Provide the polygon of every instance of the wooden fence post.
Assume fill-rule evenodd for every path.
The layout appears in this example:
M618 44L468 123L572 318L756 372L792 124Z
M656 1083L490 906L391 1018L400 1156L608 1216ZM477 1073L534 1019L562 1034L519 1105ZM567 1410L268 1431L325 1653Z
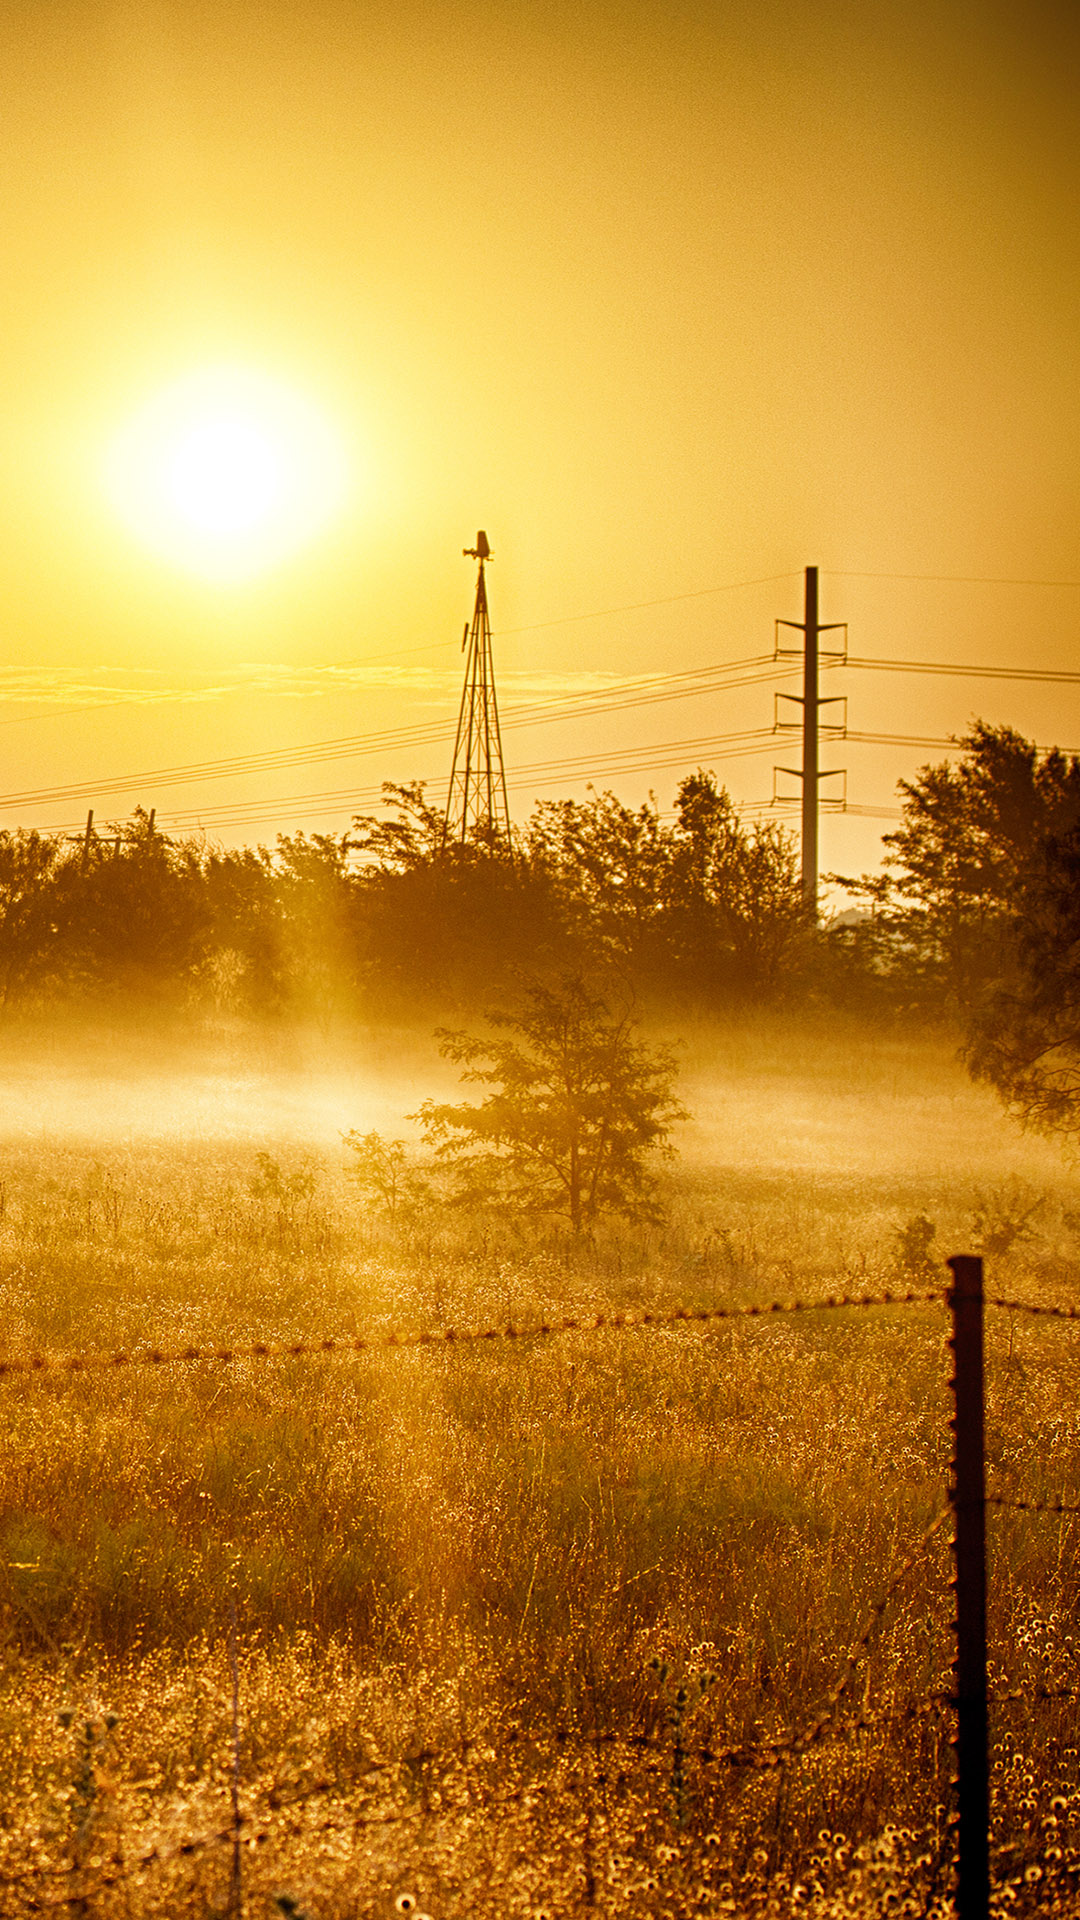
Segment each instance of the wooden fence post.
M956 1740L959 1831L958 1920L986 1920L989 1904L989 1758L986 1665L985 1463L983 1303L983 1262L976 1256L956 1256L947 1261L954 1279L948 1298L952 1317L953 1391L955 1400L953 1478L950 1494L954 1516L956 1662Z

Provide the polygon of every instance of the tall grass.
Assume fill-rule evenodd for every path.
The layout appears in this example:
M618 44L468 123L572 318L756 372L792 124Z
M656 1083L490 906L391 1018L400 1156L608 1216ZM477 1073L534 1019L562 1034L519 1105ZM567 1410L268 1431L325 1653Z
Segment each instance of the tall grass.
M230 1745L238 1731L247 1912L266 1913L274 1893L322 1920L388 1914L405 1894L434 1915L946 1911L950 1568L943 1534L916 1546L946 1496L948 1399L944 1312L930 1306L294 1360L183 1363L164 1371L8 1378L1 1390L0 1593L6 1647L0 1755L0 1877L0 1910L70 1895L95 1914L207 1914L227 1891ZM1029 1298L1075 1298L1079 1199L1074 1176L1046 1150L1015 1142L930 1042L911 1050L846 1029L847 1079L823 1042L795 1068L767 1031L740 1035L718 1132L692 1131L663 1229L615 1231L575 1248L555 1231L422 1211L396 1229L357 1200L340 1154L277 1142L172 1148L11 1147L2 1157L0 1333L5 1351L293 1339L416 1324L527 1322L574 1307L740 1302L922 1280L912 1266L995 1233L994 1286ZM1076 1520L997 1511L991 1515L992 1648L998 1692L1023 1694L995 1711L995 1860L1003 1910L1066 1911L1080 1866L1077 1702L1035 1696L1078 1685ZM991 1470L997 1489L1025 1499L1080 1497L1080 1416L1072 1329L991 1316L988 1375ZM864 1623L913 1548L917 1564L890 1601L824 1738L767 1766L714 1756L798 1735L822 1710ZM902 1130L914 1111L939 1141L950 1109L957 1138L955 1178ZM230 1645L234 1617L241 1683L239 1728L231 1726ZM763 1156L761 1117L773 1088L774 1152Z

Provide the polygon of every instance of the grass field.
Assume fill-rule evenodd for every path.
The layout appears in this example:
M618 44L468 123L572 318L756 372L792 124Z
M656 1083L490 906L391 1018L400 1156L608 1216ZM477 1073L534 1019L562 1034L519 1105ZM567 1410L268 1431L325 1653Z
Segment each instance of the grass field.
M4 1640L0 1782L0 1911L137 1915L302 1912L317 1920L508 1915L943 1914L949 1910L949 1529L921 1539L944 1503L949 1441L945 1313L929 1306L328 1356L250 1360L0 1381L0 1603ZM1055 1147L1019 1135L935 1037L775 1018L692 1036L680 1087L689 1110L659 1229L612 1228L576 1249L558 1232L424 1208L393 1226L358 1197L339 1136L349 1126L407 1134L400 1116L449 1083L432 1047L409 1036L142 1052L13 1038L0 1074L0 1340L5 1358L42 1350L174 1347L537 1321L568 1312L761 1301L928 1282L919 1257L985 1249L992 1288L1029 1300L1080 1302L1080 1178ZM1080 1699L1080 1676L1078 1515L990 1513L992 1653L994 1708L995 1900L1002 1913L1080 1911ZM994 1488L1015 1498L1080 1500L1080 1333L997 1313L988 1325L988 1446ZM804 1752L760 1754L816 1722L867 1624L873 1626L826 1729Z

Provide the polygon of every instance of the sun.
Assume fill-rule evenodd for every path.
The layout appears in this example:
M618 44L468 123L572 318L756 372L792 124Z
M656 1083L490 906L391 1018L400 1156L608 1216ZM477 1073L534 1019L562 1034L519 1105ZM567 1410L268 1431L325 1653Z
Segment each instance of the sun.
M342 504L346 482L346 464L340 439L318 409L282 383L255 371L222 367L195 371L152 397L112 440L105 458L105 485L112 503L129 529L162 557L213 582L243 582L280 563L325 528Z

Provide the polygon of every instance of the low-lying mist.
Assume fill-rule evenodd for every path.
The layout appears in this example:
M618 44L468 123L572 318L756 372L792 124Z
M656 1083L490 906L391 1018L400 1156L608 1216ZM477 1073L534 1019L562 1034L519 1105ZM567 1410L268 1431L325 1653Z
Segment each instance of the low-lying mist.
M603 1912L613 1920L718 1915L947 1919L951 1625L946 1532L926 1532L947 1499L949 1394L942 1303L689 1323L674 1312L907 1289L943 1295L947 1253L984 1250L994 1288L1032 1302L1080 1298L1080 1179L1054 1143L1020 1133L965 1075L948 1032L775 1013L652 1033L677 1047L682 1119L658 1178L659 1218L610 1218L575 1236L564 1219L447 1202L407 1118L427 1097L467 1099L427 1020L410 1027L19 1025L0 1033L0 1395L0 1909L20 1918L62 1898L96 1920L284 1910L322 1920L375 1920L416 1909L447 1920ZM992 1519L991 1632L996 1708L994 1835L1017 1915L1047 1911L1046 1892L1080 1877L1076 1621L1080 1590L1074 1520L1022 1508ZM988 1432L994 1484L1030 1507L1080 1486L1074 1328L1001 1313L987 1321ZM361 1180L345 1132L406 1140L417 1183L401 1200ZM506 1328L515 1338L396 1344L396 1332ZM124 1365L35 1368L33 1356L122 1351ZM846 1672L854 1677L818 1739L798 1750ZM521 1332L564 1316L576 1325L550 1339ZM653 1325L589 1327L631 1309Z

